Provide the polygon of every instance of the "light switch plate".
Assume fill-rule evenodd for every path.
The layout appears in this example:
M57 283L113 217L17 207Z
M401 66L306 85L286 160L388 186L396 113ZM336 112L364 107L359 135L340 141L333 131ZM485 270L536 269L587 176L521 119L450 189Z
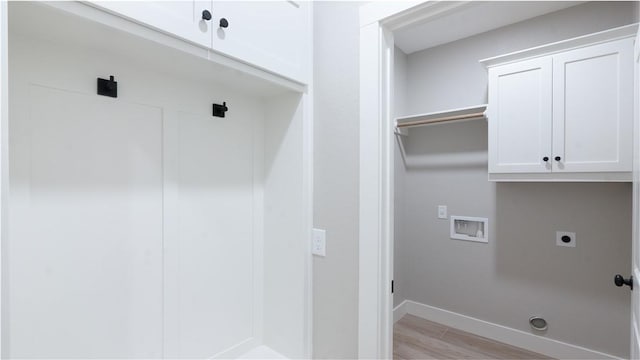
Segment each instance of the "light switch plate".
M326 230L314 228L312 232L312 254L323 257L326 256Z
M441 219L447 219L447 206L445 205L439 205L438 208L438 218Z

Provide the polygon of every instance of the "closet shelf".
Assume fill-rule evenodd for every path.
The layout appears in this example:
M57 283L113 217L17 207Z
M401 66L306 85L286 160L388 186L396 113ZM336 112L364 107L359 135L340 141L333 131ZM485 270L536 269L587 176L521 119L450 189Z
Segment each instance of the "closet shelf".
M422 126L455 121L463 121L470 120L485 119L485 111L488 104L483 104L474 106L436 112L398 117L395 120L397 134L407 135L406 130L412 127Z

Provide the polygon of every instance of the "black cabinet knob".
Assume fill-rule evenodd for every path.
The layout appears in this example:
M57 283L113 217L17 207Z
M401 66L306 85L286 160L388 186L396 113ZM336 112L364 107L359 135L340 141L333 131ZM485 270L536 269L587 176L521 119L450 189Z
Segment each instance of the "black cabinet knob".
M556 160L554 161L560 161L561 159L561 157L560 156L556 156L554 159Z
M549 161L549 157L545 156L544 158L543 156L543 161L545 162Z
M212 16L211 12L205 9L205 10L202 11L202 19L206 21L207 21L211 20Z
M221 18L219 22L219 27L222 28L227 28L229 25L229 23L227 19L225 18Z
M614 278L614 282L616 286L621 287L624 285L625 285L629 286L632 291L633 289L633 275L632 277L631 275L629 279L624 279L622 275L618 274L616 274Z

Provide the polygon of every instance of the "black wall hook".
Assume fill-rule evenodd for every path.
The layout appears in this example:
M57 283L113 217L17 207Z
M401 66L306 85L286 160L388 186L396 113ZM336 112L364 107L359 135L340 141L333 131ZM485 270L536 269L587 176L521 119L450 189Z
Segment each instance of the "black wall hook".
M100 78L97 79L97 94L110 97L117 98L117 86L118 82L114 81L114 76L110 76L109 80Z
M226 106L226 102L222 102L224 103L222 105L218 104L213 104L213 116L215 117L219 117L223 118L225 117L225 113L228 111L228 107Z
M634 286L634 280L633 276L631 276L627 279L623 278L623 276L619 274L616 274L614 278L614 282L616 286L621 287L624 285L630 286L630 290L633 290Z

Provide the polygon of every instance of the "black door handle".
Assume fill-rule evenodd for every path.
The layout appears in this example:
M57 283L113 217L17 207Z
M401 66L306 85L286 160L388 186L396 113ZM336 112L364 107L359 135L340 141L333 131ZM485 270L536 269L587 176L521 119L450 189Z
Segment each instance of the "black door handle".
M630 287L630 290L633 290L633 276L631 276L627 279L624 279L622 275L618 274L616 274L614 278L614 282L616 286L621 287L624 285L626 285Z
M212 16L211 12L205 9L205 10L202 11L202 19L206 21L207 21L211 20Z

